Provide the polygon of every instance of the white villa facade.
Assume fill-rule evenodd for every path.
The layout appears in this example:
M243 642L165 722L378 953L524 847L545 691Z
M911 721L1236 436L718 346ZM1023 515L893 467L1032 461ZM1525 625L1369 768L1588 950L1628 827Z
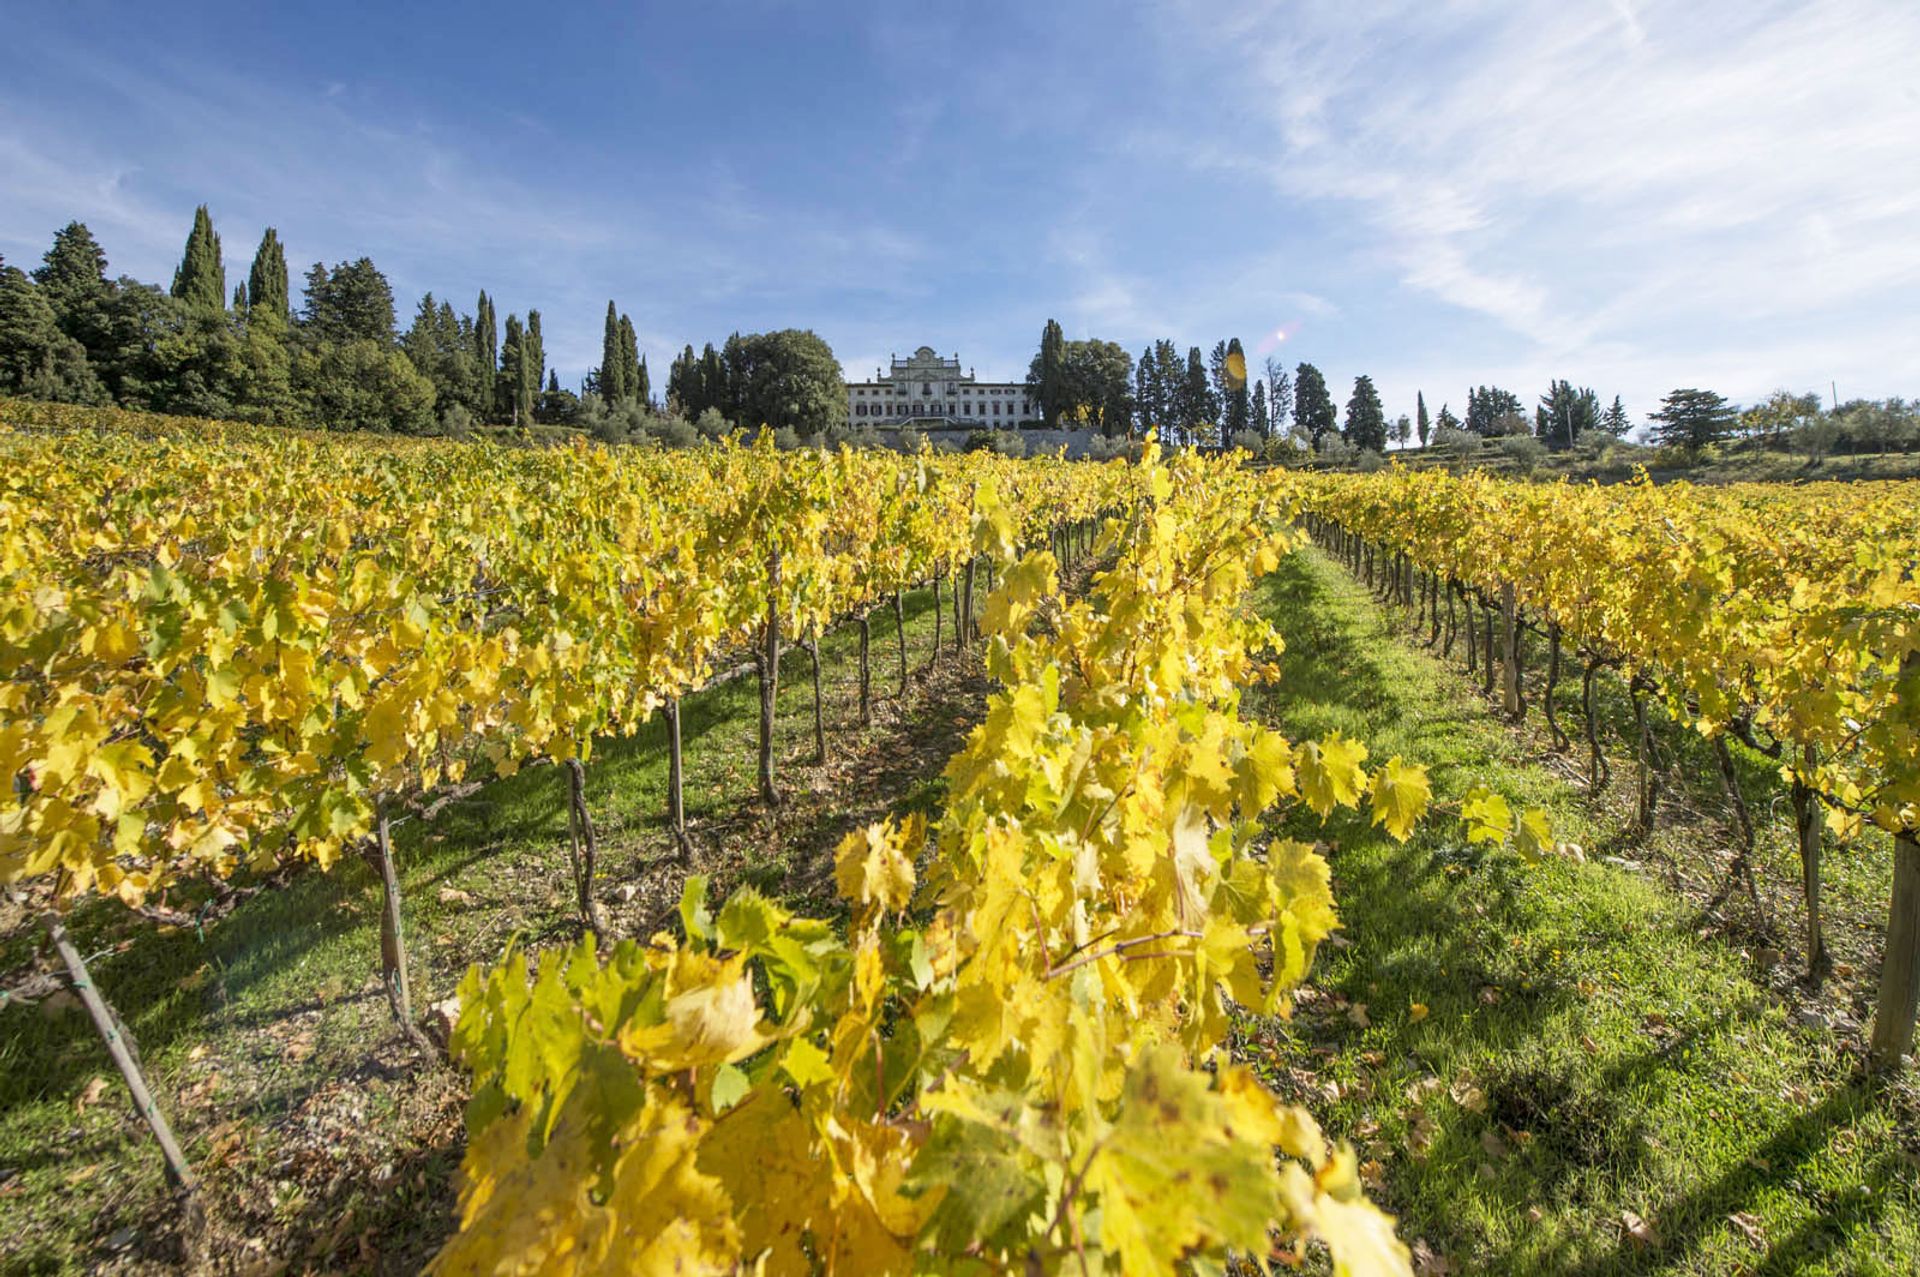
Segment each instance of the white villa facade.
M957 354L951 360L938 356L931 347L921 346L907 360L892 356L890 372L884 376L876 368L874 380L848 384L848 421L851 426L950 428L973 427L1014 428L1024 421L1038 421L1038 405L1029 398L1025 383L978 382L970 368L963 375Z

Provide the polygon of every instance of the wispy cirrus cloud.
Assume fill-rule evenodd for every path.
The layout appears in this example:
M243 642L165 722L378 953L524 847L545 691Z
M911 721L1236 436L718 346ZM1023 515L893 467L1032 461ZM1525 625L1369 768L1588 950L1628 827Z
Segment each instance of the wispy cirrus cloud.
M1211 49L1249 126L1279 139L1277 149L1192 147L1195 166L1260 171L1287 200L1341 205L1363 229L1363 249L1390 269L1404 288L1489 321L1522 340L1507 363L1537 368L1589 360L1649 381L1634 386L1643 396L1684 377L1724 377L1737 395L1831 370L1883 384L1903 369L1920 331L1905 297L1920 277L1920 165L1913 162L1920 110L1910 71L1920 60L1920 8L1900 0L1813 0L1734 5L1682 0L1468 0L1363 5L1309 2L1248 4L1234 11L1229 52Z

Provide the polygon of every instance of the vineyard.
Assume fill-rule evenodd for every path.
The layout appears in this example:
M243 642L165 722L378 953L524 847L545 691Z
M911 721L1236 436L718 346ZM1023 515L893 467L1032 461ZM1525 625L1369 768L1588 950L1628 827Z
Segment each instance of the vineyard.
M301 1255L220 1245L229 1198L202 1165L222 1141L174 1131L178 1091L155 1082L90 940L112 935L113 972L164 945L193 945L343 875L369 884L323 916L279 915L294 930L360 907L387 1025L328 1047L341 1074L370 1058L466 1098L456 1177L428 1229L432 1272L1218 1272L1303 1264L1358 1274L1449 1270L1376 1202L1415 1207L1422 1234L1443 1229L1425 1177L1477 1178L1431 1121L1348 1112L1377 1085L1306 1080L1326 1015L1369 1031L1368 992L1409 972L1361 965L1394 901L1366 875L1371 856L1423 856L1411 880L1503 885L1500 907L1594 890L1580 808L1498 759L1441 762L1385 724L1314 721L1313 617L1271 599L1307 562L1344 565L1443 659L1456 647L1504 717L1543 707L1550 755L1577 760L1589 796L1610 785L1605 681L1629 697L1637 836L1650 836L1672 794L1675 731L1704 743L1734 815L1729 885L1754 883L1757 813L1743 800L1739 768L1775 776L1800 848L1809 974L1827 978L1821 859L1830 844L1894 863L1868 1060L1897 1092L1920 986L1920 596L1913 494L1900 488L1574 488L1426 474L1303 475L1149 447L1138 464L724 445L675 453L581 446L535 449L291 432L106 411L0 403L4 744L12 784L0 817L14 1000L78 998L98 1037L66 1036L71 1089L110 1062L153 1140L123 1151L166 1166L171 1264L379 1267L378 1244L346 1219L303 1236ZM458 987L416 988L414 919L443 916L404 886L446 828L509 801L550 804L561 836L534 840L513 881L562 907L486 938L437 936L470 962ZM911 708L936 665L982 680L978 707L949 712L952 748L933 786L864 820L794 783ZM661 911L621 911L604 767L656 739L665 773L650 794L674 891ZM832 830L778 874L720 871L740 830L693 817L726 787L789 858L806 809ZM1373 1073L1444 1052L1416 1035L1507 1015L1498 983L1476 983L1479 1011L1413 1002L1392 1047L1357 1052ZM1910 1168L1850 1259L1897 1254L1915 1238ZM1503 1160L1552 1114L1509 1114L1471 1138ZM1911 1117L1848 1118L1862 1148L1912 1148ZM726 696L748 745L720 777L704 769ZM1459 1123L1486 1119L1486 1094L1463 1075L1450 1085ZM1627 1211L1629 1265L1662 1247L1644 1212ZM1421 1065L1405 1085L1414 1109L1448 1086ZM1397 1190L1374 1149L1415 1159ZM471 857L498 856L501 832L483 827ZM1355 695L1351 655L1324 694ZM1681 929L1673 970L1704 941Z

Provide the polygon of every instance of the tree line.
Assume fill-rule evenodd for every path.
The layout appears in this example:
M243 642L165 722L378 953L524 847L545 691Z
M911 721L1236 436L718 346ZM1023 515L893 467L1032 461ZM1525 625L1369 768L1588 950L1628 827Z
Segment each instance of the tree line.
M633 322L609 300L600 363L588 372L578 393L563 388L546 358L541 312L508 313L502 325L495 301L482 289L470 313L427 293L404 332L397 328L392 287L370 258L310 266L296 306L285 249L275 228L266 229L244 278L229 292L221 239L204 204L197 209L170 288L109 274L107 255L86 225L75 220L57 232L40 265L29 273L0 259L0 394L80 404L108 404L185 415L403 433L459 433L478 425L576 425L610 438L694 435L687 421L711 410L731 423L785 427L809 437L845 419L845 393L838 364L823 339L799 330L732 336L721 353L708 346L698 369L690 346L673 365L665 404L656 400Z

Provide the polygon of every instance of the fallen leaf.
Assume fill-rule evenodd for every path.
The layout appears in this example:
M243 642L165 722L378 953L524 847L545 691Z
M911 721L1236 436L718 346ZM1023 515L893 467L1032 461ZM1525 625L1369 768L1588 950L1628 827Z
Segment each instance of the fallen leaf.
M1756 1216L1748 1212L1737 1212L1728 1216L1729 1220L1735 1227L1752 1244L1758 1248L1765 1249L1766 1241L1762 1221Z
M1490 1006L1498 1004L1501 1000L1501 991L1497 986L1487 985L1480 989L1478 997L1481 1004Z
M1449 1277L1453 1269L1448 1261L1434 1252L1424 1240L1416 1240L1411 1247L1413 1270L1415 1277Z
M90 1079L76 1100L75 1104L76 1110L83 1111L88 1107L99 1102L108 1085L105 1078L97 1075Z
M1358 1172L1362 1180L1370 1186L1377 1189L1382 1186L1384 1179L1384 1165L1376 1159L1370 1159L1358 1166Z
M1365 1028L1370 1027L1370 1020L1366 1002L1354 1002L1348 1008L1346 1013L1348 1020L1358 1027Z
M1489 1130L1483 1132L1480 1138L1480 1142L1484 1152L1491 1158L1497 1160L1502 1159L1508 1154L1508 1146L1497 1131Z
M1409 1022L1417 1023L1425 1019L1429 1013L1429 1009L1426 1004L1415 1002L1409 1006Z
M466 890L444 886L438 890L438 901L443 904L450 904L467 905L473 903L474 897Z
M1413 1104L1420 1104L1426 1097L1444 1089L1444 1083L1436 1076L1428 1075L1408 1085L1405 1090L1406 1099Z
M1470 1112L1477 1113L1484 1112L1486 1105L1486 1098L1483 1091L1468 1078L1463 1076L1455 1081L1449 1089L1449 1095L1458 1105Z
M1529 1206L1526 1212L1526 1217L1529 1222L1538 1223L1544 1218L1544 1213L1540 1207L1535 1206Z
M1581 1047L1591 1056L1597 1056L1601 1054L1601 1046L1589 1035L1583 1034L1579 1039Z
M1631 1210L1623 1210L1621 1214L1621 1223L1629 1238L1638 1246L1650 1248L1658 1246L1659 1240L1654 1225Z

